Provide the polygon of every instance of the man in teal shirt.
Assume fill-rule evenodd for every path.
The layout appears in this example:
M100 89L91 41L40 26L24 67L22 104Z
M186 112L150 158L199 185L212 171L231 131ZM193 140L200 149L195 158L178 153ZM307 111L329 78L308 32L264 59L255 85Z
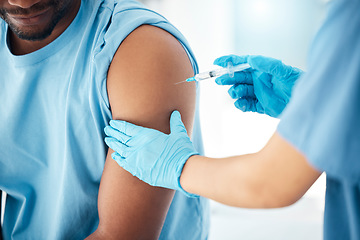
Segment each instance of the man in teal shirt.
M203 199L190 199L181 193L166 189L150 187L122 169L109 157L112 152L105 146L103 129L111 119L124 119L163 131L168 132L167 122L173 109L179 109L183 114L189 133L193 131L193 139L200 144L196 147L201 151L201 141L196 110L196 88L194 84L178 86L173 84L196 73L197 65L188 43L178 30L160 15L131 0L0 0L0 23L0 189L7 193L2 231L4 239L134 239L207 239L208 221L207 201Z

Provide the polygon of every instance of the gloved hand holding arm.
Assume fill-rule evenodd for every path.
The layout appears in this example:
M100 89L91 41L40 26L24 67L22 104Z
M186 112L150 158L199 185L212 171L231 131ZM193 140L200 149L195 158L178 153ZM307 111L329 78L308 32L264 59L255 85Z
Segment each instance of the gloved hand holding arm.
M263 113L273 117L278 117L286 106L291 96L291 91L296 81L304 71L284 64L279 60L261 56L241 56L231 55L221 57L215 60L214 64L225 68L230 61L234 65L249 63L251 69L235 73L233 78L226 74L217 78L216 83L220 85L234 85L228 90L229 94L233 99L237 99L235 106L239 109L245 112L248 111Z
M138 126L122 121L111 121L111 127L106 127L105 132L110 137L106 138L106 142L115 152L113 157L119 165L137 177L151 185L169 188L181 191L189 196L195 196L200 195L233 206L252 208L270 208L287 206L295 202L302 196L321 174L306 162L305 157L276 133L262 150L256 153L246 155L215 159L197 155L181 121L180 112L174 111L171 117L171 133L168 135L155 130Z
M193 145L181 120L181 116L178 111L174 111L171 115L170 124L171 133L168 135L153 129L140 127L124 121L114 120L110 120L110 126L105 127L105 132L109 137L105 138L105 141L109 147L116 151L112 154L112 158L122 167L133 175L153 186L158 186L172 189L180 191L189 196L193 197L197 196L186 192L182 188L179 181L183 166L189 157L198 154Z

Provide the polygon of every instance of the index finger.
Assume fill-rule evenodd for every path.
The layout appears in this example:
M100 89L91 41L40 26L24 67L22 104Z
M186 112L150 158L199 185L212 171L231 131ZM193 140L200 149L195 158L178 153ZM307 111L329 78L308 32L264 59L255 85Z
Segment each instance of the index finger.
M142 127L140 126L138 126L128 122L120 120L111 120L110 122L110 126L119 131L127 135L128 136L132 136L136 134L140 131L141 131Z
M235 72L233 77L231 77L227 74L221 76L217 78L216 78L215 82L219 85L225 85L244 84L253 84L253 80L251 72L244 70L246 71L236 72Z
M233 55L226 55L228 56L223 56L216 59L215 58L214 64L222 67L227 67L228 63L229 62L230 62L234 65L242 64L247 62L248 55L241 56Z

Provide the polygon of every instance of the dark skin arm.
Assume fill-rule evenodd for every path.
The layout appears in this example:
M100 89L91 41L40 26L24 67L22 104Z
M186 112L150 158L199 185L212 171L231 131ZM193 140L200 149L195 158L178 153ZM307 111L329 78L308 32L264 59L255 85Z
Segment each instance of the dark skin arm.
M191 134L194 114L196 93L195 84L191 83L175 85L174 83L182 81L194 75L191 64L185 51L179 42L167 32L153 26L145 25L138 28L125 39L116 53L109 69L107 87L113 118L124 120L143 126L157 129L165 133L170 133L169 119L172 111L176 109L180 111L189 134ZM87 239L158 239L168 210L174 195L174 191L168 189L153 187L141 181L120 167L110 156L113 151L109 149L100 186L98 203L100 223L98 229Z

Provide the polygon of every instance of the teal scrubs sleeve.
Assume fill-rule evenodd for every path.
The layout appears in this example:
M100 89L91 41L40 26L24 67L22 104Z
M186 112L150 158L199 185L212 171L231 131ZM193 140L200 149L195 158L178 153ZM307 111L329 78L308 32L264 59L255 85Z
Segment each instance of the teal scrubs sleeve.
M360 16L359 12L360 6L360 0L338 0L331 2L330 11L326 21L318 33L310 50L308 65L309 69L296 86L291 100L287 108L284 112L277 130L286 139L305 155L313 166L321 171L325 171L332 176L358 182L360 177L360 129L359 125L360 117Z
M292 99L282 115L277 132L304 155L312 166L318 170L326 172L326 193L324 219L324 239L360 239L360 187L359 183L360 177L360 11L360 0L334 0L329 2L329 11L328 16L315 38L309 54L308 71L299 81L294 90Z

